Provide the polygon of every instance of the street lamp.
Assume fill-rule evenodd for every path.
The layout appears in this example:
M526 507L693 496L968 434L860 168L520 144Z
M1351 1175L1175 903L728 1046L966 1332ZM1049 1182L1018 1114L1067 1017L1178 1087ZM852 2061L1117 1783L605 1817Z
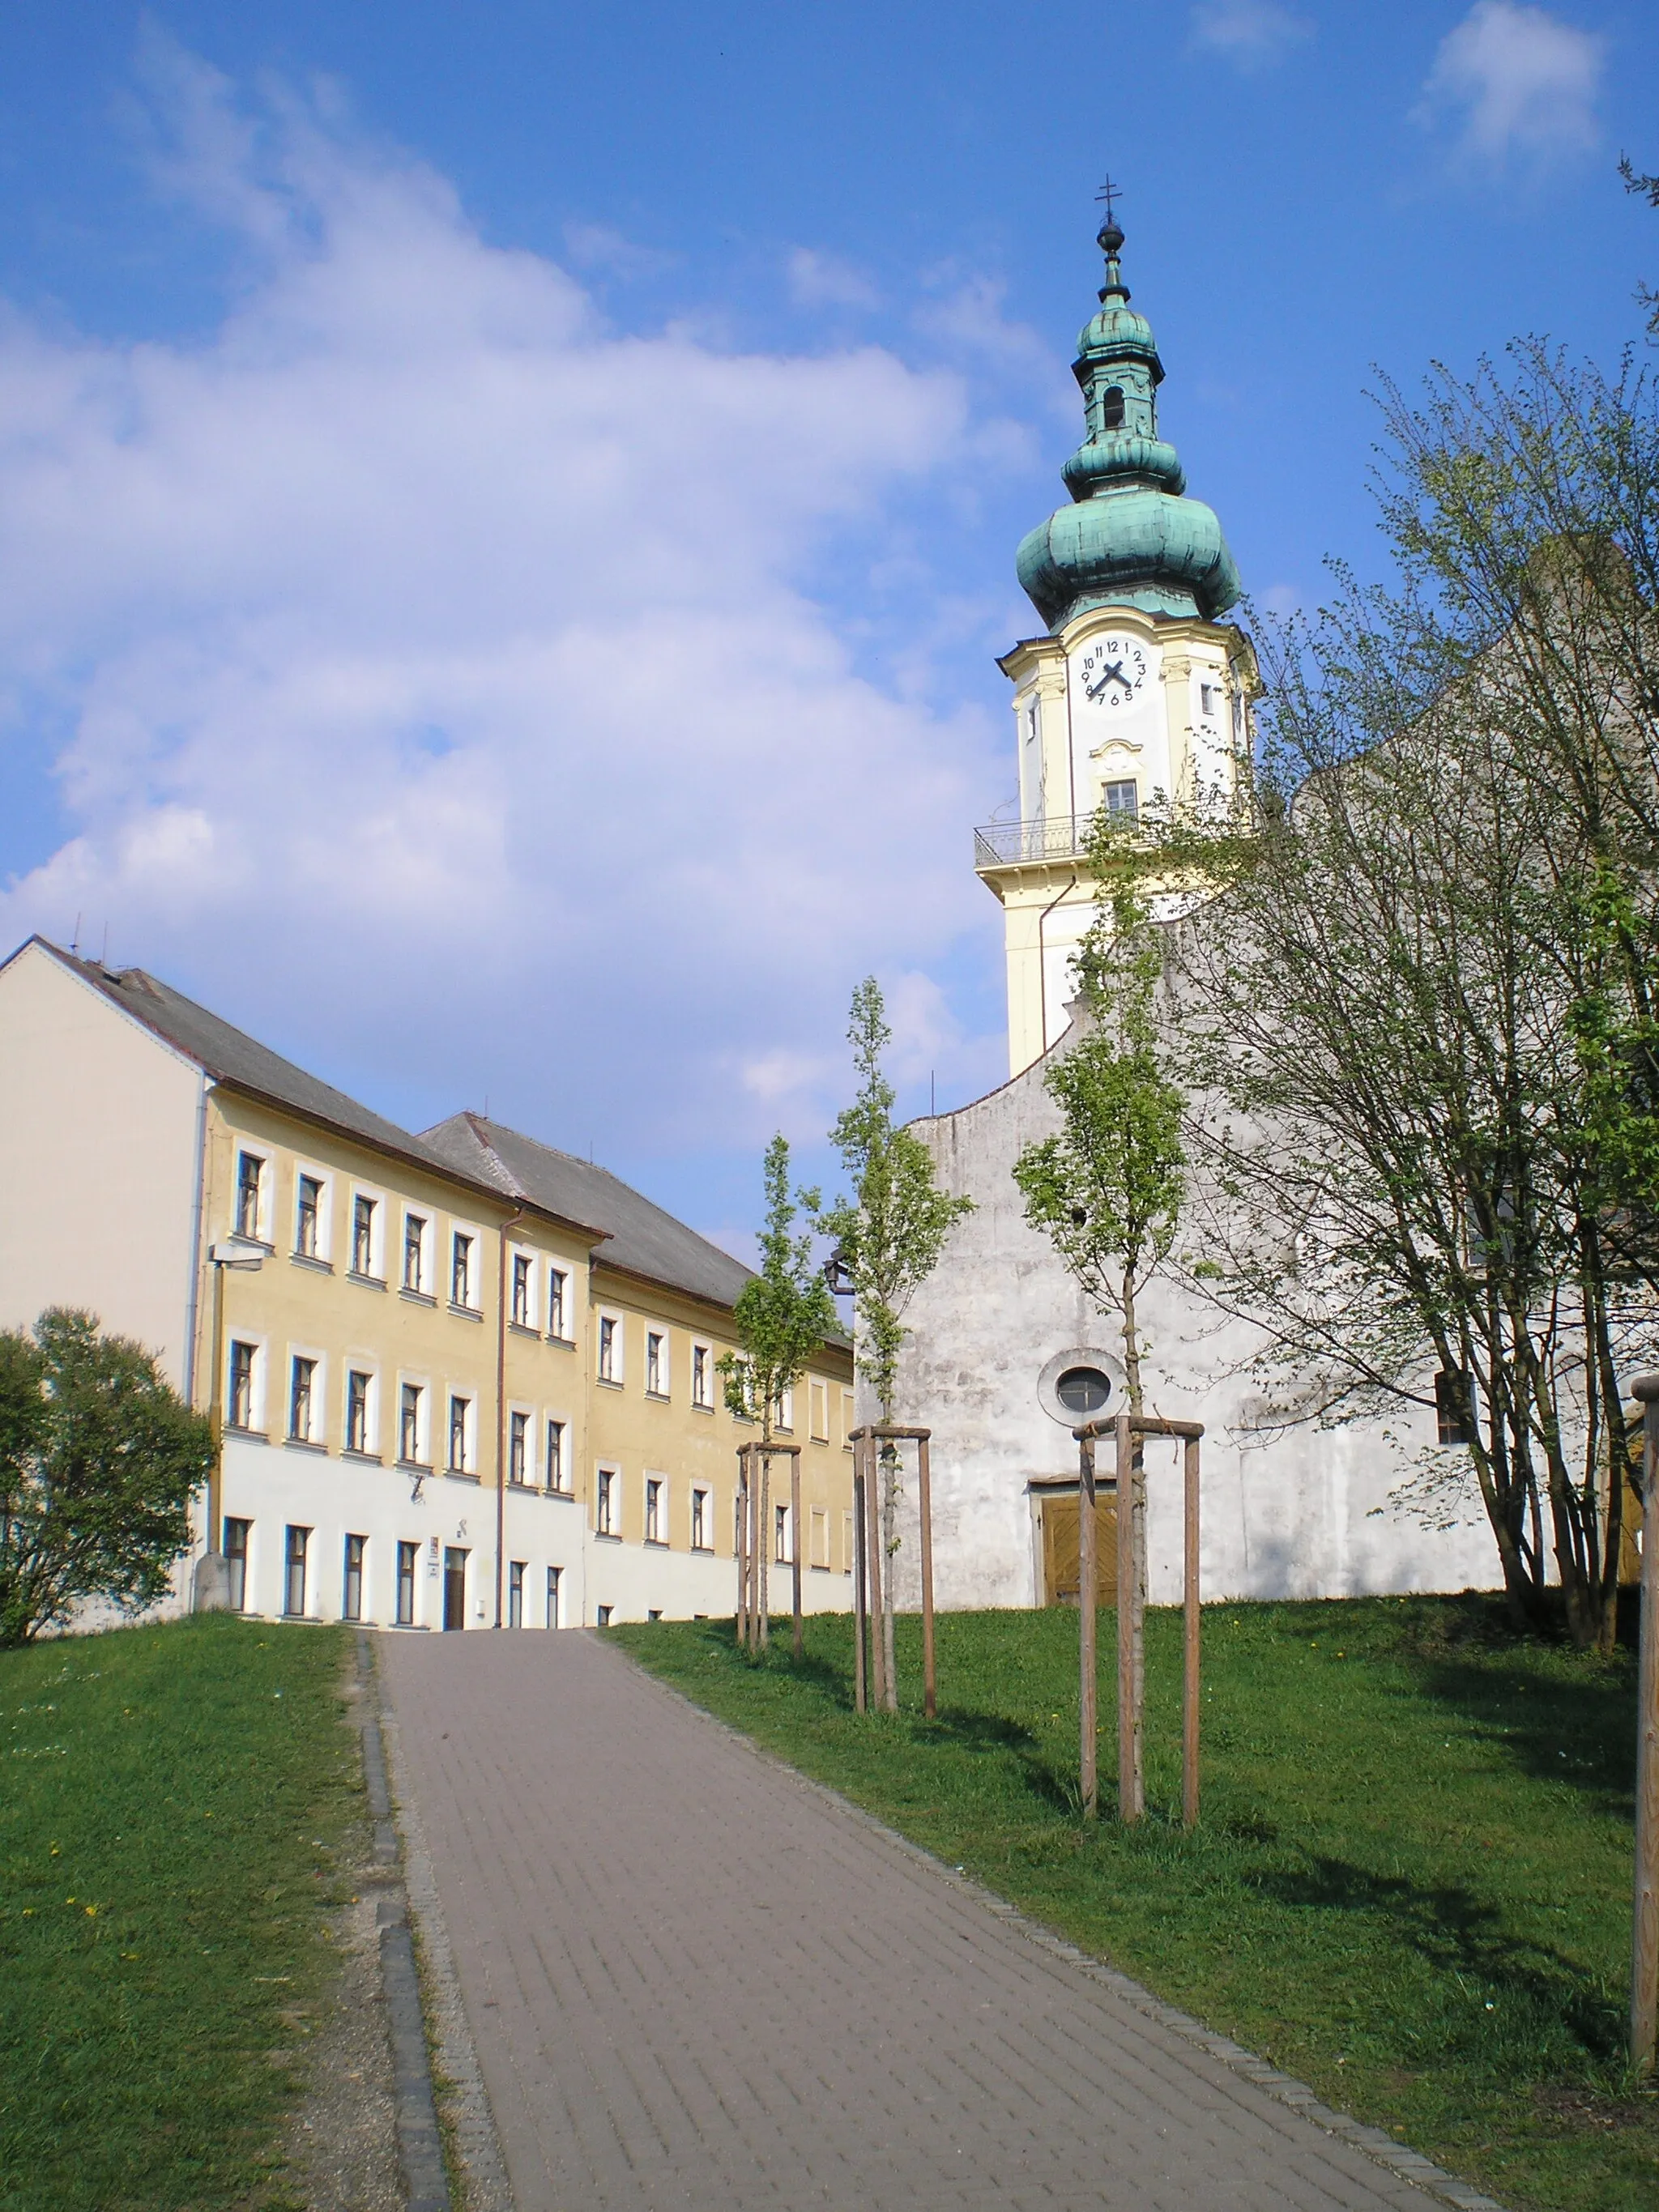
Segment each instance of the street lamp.
M230 1596L228 1566L222 1550L222 1396L224 1359L223 1277L226 1271L255 1272L263 1265L266 1248L254 1240L234 1235L210 1246L208 1255L214 1281L213 1361L210 1385L210 1419L213 1455L209 1474L206 1548L196 1562L192 1579L192 1611L226 1610Z

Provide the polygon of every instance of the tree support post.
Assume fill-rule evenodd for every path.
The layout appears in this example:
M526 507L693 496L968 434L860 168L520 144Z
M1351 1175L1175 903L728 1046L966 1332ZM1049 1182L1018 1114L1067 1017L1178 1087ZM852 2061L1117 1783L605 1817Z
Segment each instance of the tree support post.
M1080 1771L1085 1817L1095 1817L1097 1805L1094 1579L1097 1572L1095 1441L1109 1434L1115 1440L1118 1527L1117 1567L1117 1689L1120 1819L1132 1823L1144 1816L1144 1619L1134 1516L1144 1510L1144 1469L1137 1466L1139 1440L1152 1435L1183 1441L1183 1602L1182 1818L1189 1829L1199 1816L1201 1639L1200 1424L1122 1414L1084 1424L1073 1432L1079 1446ZM1656 1398L1659 1398L1659 1376L1651 1378ZM1659 1835L1659 1805L1656 1804L1656 1833ZM1659 1692L1659 1662L1656 1662L1656 1689Z
M867 1710L866 1643L869 1619L869 1595L867 1582L867 1505L865 1468L866 1445L861 1437L854 1443L854 1557L855 1627L854 1685L855 1711L863 1715Z
M1650 2075L1656 2062L1656 2033L1659 2032L1659 1373L1636 1377L1632 1392L1644 1408L1643 1500L1638 1692L1638 1727L1630 2031L1630 2064L1638 2078Z
M791 1534L793 1631L793 1656L798 1663L804 1657L801 1519L800 1455L799 1447L791 1452Z
M876 1480L883 1448L907 1441L916 1443L918 1454L919 1554L921 1590L925 1714L929 1719L936 1717L935 1634L931 1516L930 1429L876 1422L854 1431L855 1536L860 1564L867 1559L868 1593L864 1603L870 1628L871 1660L865 1682L867 1699L879 1709L885 1707L888 1690L884 1632L886 1609L891 1603L890 1561L885 1562L887 1578L884 1582ZM855 1698L861 1670L855 1656ZM863 1650L861 1627L858 1653Z
M1083 1815L1090 1820L1098 1817L1097 1741L1097 1536L1095 1445L1093 1437L1086 1435L1079 1439L1079 1772Z

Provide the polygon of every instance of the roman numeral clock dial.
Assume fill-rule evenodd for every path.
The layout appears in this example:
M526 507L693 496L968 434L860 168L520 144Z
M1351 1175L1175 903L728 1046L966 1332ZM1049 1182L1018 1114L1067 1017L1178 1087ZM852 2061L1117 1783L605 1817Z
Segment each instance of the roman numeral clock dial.
M1084 649L1078 665L1085 702L1110 712L1122 709L1142 694L1147 673L1148 662L1143 647L1131 636L1108 635L1092 640Z

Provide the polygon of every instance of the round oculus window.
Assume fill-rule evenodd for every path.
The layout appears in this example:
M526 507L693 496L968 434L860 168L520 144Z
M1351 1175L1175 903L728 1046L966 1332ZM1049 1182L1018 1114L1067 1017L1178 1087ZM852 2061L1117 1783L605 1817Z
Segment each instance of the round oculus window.
M1070 1412L1085 1417L1099 1413L1107 1404L1111 1390L1110 1379L1099 1368L1080 1365L1066 1369L1058 1378L1054 1387L1059 1401Z

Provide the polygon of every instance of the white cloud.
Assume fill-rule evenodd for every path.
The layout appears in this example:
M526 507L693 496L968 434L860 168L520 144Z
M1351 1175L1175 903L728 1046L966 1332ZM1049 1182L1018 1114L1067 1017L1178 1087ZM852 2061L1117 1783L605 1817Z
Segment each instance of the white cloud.
M879 293L867 276L849 262L836 255L798 246L788 256L786 270L790 296L802 307L830 307L872 310L879 305Z
M1306 19L1276 0L1200 0L1191 11L1190 41L1195 49L1215 52L1246 71L1272 64L1312 34L1312 24Z
M221 79L175 50L161 50L167 184L234 228L248 261L232 308L206 341L110 344L0 319L0 696L73 731L58 765L75 835L0 896L0 940L111 927L115 957L152 967L344 1079L447 1107L481 1098L551 1134L600 1127L614 1147L750 1144L786 1101L845 1083L828 1072L853 981L890 961L922 969L995 917L967 865L965 826L1001 738L1000 713L952 719L859 672L816 578L881 540L895 507L932 489L973 427L963 381L872 348L802 358L719 349L679 329L635 336L607 327L577 282L545 258L483 243L441 178L288 101L247 116Z
M1543 161L1592 148L1599 138L1595 111L1604 66L1607 41L1600 36L1563 23L1541 7L1516 3L1516 0L1476 0L1468 15L1443 40L1416 115L1426 123L1449 113L1457 117L1461 150L1486 162L1502 162L1513 154Z

